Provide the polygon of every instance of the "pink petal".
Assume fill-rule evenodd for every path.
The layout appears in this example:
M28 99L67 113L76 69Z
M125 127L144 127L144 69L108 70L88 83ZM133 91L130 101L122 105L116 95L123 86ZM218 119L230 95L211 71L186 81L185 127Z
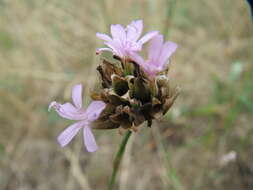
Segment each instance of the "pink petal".
M148 61L144 63L146 64L146 65L144 69L147 74L152 78L153 77L158 73L156 72L160 72L163 68L159 66L155 65L158 63L154 63L151 61L152 62Z
M59 109L56 109L57 113L64 118L72 120L79 120L83 119L82 115L84 115L84 111L83 113L81 112L70 103L67 103L63 104L58 104L60 105Z
M78 122L73 124L67 128L59 135L57 139L59 144L63 147L65 146L71 141L81 128L83 124L83 122Z
M133 41L135 42L140 36L142 32L143 28L143 21L141 20L135 20L137 21L132 21L127 27L127 40L129 41Z
M95 152L98 148L98 147L95 140L94 136L89 126L85 126L87 127L84 127L83 131L83 135L84 143L88 152Z
M135 62L141 66L145 66L144 63L144 59L138 54L134 52L131 52L130 54L130 58Z
M117 40L116 40L109 42L105 42L104 44L111 48L114 54L119 55L117 56L123 57L125 56L124 49L122 49L122 48Z
M154 31L150 32L144 35L138 42L139 43L143 44L150 40L151 39L155 36L158 35L159 32L157 31Z
M142 44L138 43L133 43L132 42L131 47L129 52L131 52L127 54L129 54L134 51L141 51L142 49Z
M54 101L49 106L49 110L53 107L60 116L67 119L72 120L82 120L86 118L86 115L84 111L82 110L80 110L75 107L70 103L60 104Z
M111 41L112 40L108 35L100 33L96 33L96 36L101 39L107 41Z
M72 88L72 100L75 106L79 109L83 108L82 107L82 85L80 84L76 85Z
M106 106L104 102L100 101L92 101L88 107L86 111L86 114L89 121L91 122L95 120L99 117L100 113L102 112L105 107Z
M161 67L165 67L163 66L165 65L167 61L170 57L176 50L177 48L177 44L173 42L168 41L163 45L159 60L158 62L159 62Z
M97 47L96 52L97 55L104 51L108 51L112 52L113 50L109 48L98 48Z
M114 25L111 25L111 33L114 41L114 39L119 39L121 41L125 41L126 39L126 32L122 25L118 24Z
M148 51L148 59L153 62L157 61L159 59L160 55L163 45L163 37L162 35L158 35L154 37L153 37L151 41L150 42L149 48Z
M154 77L155 75L159 70L159 68L155 65L152 63L144 61L144 60L141 56L136 53L131 53L131 57L136 63L140 65L147 75L151 77Z

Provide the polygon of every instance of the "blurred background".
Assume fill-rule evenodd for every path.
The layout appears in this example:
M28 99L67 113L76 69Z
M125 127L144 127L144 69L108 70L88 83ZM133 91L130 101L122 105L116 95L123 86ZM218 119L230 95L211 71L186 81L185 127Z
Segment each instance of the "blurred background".
M100 59L95 54L95 48L103 46L102 41L96 38L95 32L108 33L110 23L128 24L135 19L144 19L144 31L159 30L170 40L178 43L179 48L173 56L169 74L173 84L180 86L182 91L174 106L164 118L154 123L152 128L141 127L140 131L132 136L127 148L127 152L124 158L116 189L123 190L133 189L144 190L225 190L253 190L253 184L253 58L253 33L249 7L245 0L194 0L190 1L168 0L92 0L38 0L0 0L0 190L57 190L68 189L101 190L106 189L112 169L112 161L122 138L117 130L103 131L94 131L100 150L91 154L85 151L80 133L64 150L56 142L57 135L72 122L62 119L53 111L47 112L48 104L54 100L61 102L70 101L71 89L73 85L81 82L85 86L84 101L86 106L90 100L89 94L98 84L99 74L95 71Z

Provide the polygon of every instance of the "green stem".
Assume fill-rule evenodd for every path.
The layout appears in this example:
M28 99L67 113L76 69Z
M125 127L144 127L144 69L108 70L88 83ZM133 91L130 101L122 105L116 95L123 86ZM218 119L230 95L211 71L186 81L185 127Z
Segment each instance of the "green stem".
M120 164L123 157L123 153L124 154L127 143L132 132L130 131L128 131L121 143L120 147L116 155L113 165L113 170L110 181L108 188L108 190L113 190L113 187L115 183L116 179L116 178Z
M171 24L172 24L172 21L174 14L176 6L176 0L166 0L167 4L167 12L165 20L164 28L163 30L164 38L167 39L167 38Z

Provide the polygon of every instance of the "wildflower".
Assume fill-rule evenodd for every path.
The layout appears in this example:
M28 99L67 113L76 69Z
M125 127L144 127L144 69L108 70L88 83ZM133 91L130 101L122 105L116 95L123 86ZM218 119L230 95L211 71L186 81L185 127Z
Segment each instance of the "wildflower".
M130 57L131 57L131 53L134 52L141 51L142 47L143 44L147 42L151 39L158 34L158 31L153 31L146 34L140 39L139 39L143 29L143 21L141 20L135 20L137 21L132 21L125 29L121 24L111 25L111 32L112 38L105 34L99 33L96 34L97 37L105 41L104 44L109 47L107 48L99 48L96 53L100 53L102 51L109 51L113 52L113 54L118 56L121 58L126 59Z
M96 151L98 147L97 146L96 142L91 130L90 126L91 122L95 121L99 116L105 107L105 104L101 101L92 101L86 110L85 111L82 107L82 86L83 85L79 84L73 87L72 92L72 98L73 104L68 102L63 104L60 104L54 101L49 105L49 112L52 107L53 107L60 116L67 119L72 120L74 120L79 121L71 125L61 133L58 137L58 143L63 147L65 146L71 141L81 128L83 128L83 135L84 143L87 149L87 151L92 152Z
M166 64L168 64L168 60L173 53L174 53L177 48L177 44L174 43L169 41L163 43L164 40L162 35L157 35L150 41L150 45L148 51L148 60L144 61L144 60L141 56L136 53L132 53L132 57L135 62L140 65L143 69L150 77L154 77L157 73L163 71L165 68Z

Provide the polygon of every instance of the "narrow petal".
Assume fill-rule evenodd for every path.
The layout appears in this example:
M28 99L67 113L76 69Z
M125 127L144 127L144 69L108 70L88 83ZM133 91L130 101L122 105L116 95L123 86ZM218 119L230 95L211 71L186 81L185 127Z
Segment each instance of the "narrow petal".
M132 58L134 62L135 61L138 65L140 65L145 72L148 76L153 77L157 74L156 73L160 71L161 69L155 65L155 64L150 61L144 61L144 60L141 56L134 52L132 52L131 55L131 60Z
M163 67L164 67L164 66L172 54L176 51L177 48L177 44L173 42L167 41L163 46L160 56L159 61L157 61L161 64L158 66Z
M96 55L98 55L102 52L104 51L108 51L112 52L112 49L108 48L97 48L96 51Z
M150 42L149 48L148 51L148 59L155 63L155 60L159 60L157 59L161 56L160 55L163 45L163 37L162 35L158 35L154 37L153 37L151 41Z
M143 44L150 40L151 39L155 36L158 35L159 32L157 31L154 31L150 32L144 35L138 42L139 43Z
M127 52L129 52L136 51L134 52L138 51L141 51L142 49L142 44L138 43L132 43L131 46L130 51Z
M112 40L111 37L110 37L106 34L100 33L96 33L96 36L101 39L107 41L111 41Z
M134 52L131 52L130 54L130 58L139 65L141 66L145 66L144 59L138 54Z
M92 101L88 107L85 113L86 113L88 120L91 122L95 120L99 117L100 113L102 112L106 105L104 102L100 101Z
M104 44L111 48L114 54L118 55L119 57L123 57L125 56L124 49L123 50L119 43L119 42L115 40L110 42L105 42Z
M80 110L75 107L70 103L60 104L54 101L49 106L49 110L53 107L58 114L62 117L71 120L82 120L86 118L86 115L84 111L82 110Z
M157 63L153 63L149 61L148 61L144 63L146 64L145 65L144 70L148 76L152 78L156 76L157 72L159 72L163 69L155 64Z
M80 120L84 118L79 116L84 115L84 112L83 114L76 108L70 103L66 103L64 104L58 104L60 105L59 109L57 106L56 110L59 115L64 118L72 120Z
M115 24L117 25L111 25L111 32L113 39L118 39L122 41L125 41L126 39L126 32L123 26L119 24Z
M102 52L104 51L108 51L112 52L113 50L109 48L97 48L96 51L96 55L98 55Z
M81 128L83 123L82 122L78 122L73 124L67 128L59 135L57 139L59 144L63 147L65 146L71 141Z
M75 106L79 109L83 108L82 107L82 85L80 84L76 85L72 88L72 100Z
M136 41L140 36L142 32L143 28L143 21L141 20L135 20L137 21L132 21L127 27L127 39L128 41L132 41L136 42Z
M83 131L83 135L84 143L88 152L95 152L98 148L97 144L96 143L95 138L89 126L85 126L87 127L84 127Z

